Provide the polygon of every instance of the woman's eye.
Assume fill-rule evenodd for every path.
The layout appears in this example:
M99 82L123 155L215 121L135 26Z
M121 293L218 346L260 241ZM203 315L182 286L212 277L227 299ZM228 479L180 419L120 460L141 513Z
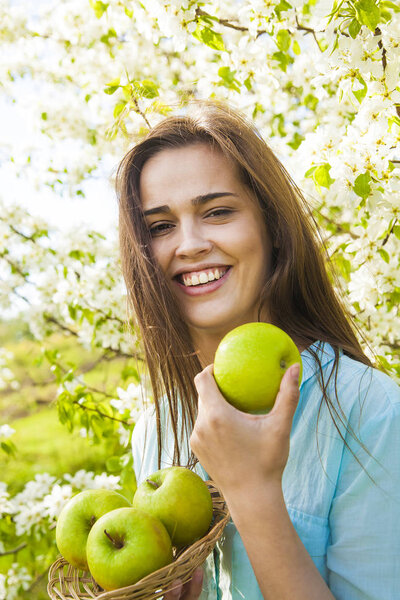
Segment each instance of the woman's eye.
M151 235L154 236L160 235L165 233L168 232L172 225L171 223L157 223L150 226L149 225L149 230Z
M216 208L218 209L214 209L207 214L207 216L209 216L214 217L212 216L219 217L227 216L231 214L232 214L233 210L232 209L224 208Z

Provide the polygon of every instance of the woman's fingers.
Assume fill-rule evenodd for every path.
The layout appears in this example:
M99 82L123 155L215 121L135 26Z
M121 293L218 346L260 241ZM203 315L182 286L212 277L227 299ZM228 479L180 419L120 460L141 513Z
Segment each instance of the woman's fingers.
M163 600L176 600L181 598L182 588L183 590L182 582L179 580L177 580L172 583L172 590L163 595Z
M203 568L197 568L194 572L191 580L182 586L181 580L176 580L173 584L171 591L164 595L163 600L198 600L202 590L203 576Z
M202 592L203 574L203 569L197 568L194 572L192 578L184 587L184 593L181 600L197 600Z
M194 381L197 391L200 396L207 390L209 386L214 387L217 392L218 387L214 378L213 371L213 364L210 364L202 371L195 376Z

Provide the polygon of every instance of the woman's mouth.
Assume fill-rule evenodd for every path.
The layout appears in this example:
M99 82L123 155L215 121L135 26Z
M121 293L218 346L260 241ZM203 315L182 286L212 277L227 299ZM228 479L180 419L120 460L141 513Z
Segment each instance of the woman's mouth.
M220 266L199 271L180 274L174 280L179 286L179 288L189 295L199 295L211 292L223 285L231 269L231 266Z

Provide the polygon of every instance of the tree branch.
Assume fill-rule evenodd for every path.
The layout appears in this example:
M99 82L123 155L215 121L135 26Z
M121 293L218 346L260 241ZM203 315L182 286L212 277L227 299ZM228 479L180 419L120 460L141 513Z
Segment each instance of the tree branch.
M224 27L230 28L239 31L243 32L247 32L250 30L248 28L243 26L237 25L228 20L229 19L214 18L208 13L197 7L196 12L196 17L204 17L213 18L219 24ZM316 31L311 28L304 26L299 23L297 13L296 18L297 29L300 31L304 31L312 34L316 42L320 52L323 52L316 35ZM257 37L268 32L264 29L261 29L257 31Z
M29 284L34 285L29 281L28 276L26 273L24 273L20 266L7 257L5 253L1 253L3 254L0 254L0 258L4 259L10 266L14 271L15 271L23 278L26 283L31 283Z
M243 26L236 25L228 20L229 19L217 19L217 22L221 25L225 27L244 32L247 32L249 29ZM202 16L206 17L211 18L211 15L200 8L196 8L196 17L200 17ZM258 30L257 35L261 35L262 33L266 33L266 31L259 31Z
M299 23L297 12L295 16L297 28L300 31L304 31L307 33L311 33L317 45L320 52L323 52L317 37L314 29L307 27Z
M101 412L99 409L95 408L88 407L84 405L79 404L79 401L74 401L74 405L78 406L80 409L89 411L94 412L95 412L100 416L107 419L129 426L131 425L131 423L119 418L111 416Z
M382 51L382 62L383 70L385 71L387 63L386 56L387 51L386 50L384 46L383 47L382 39L378 41L378 46ZM379 27L376 27L374 34L376 36L381 35L381 31Z
M387 234L382 242L381 247L383 247L387 242L390 236L393 232L395 226L398 220L399 219L395 218L389 232Z
M45 315L46 321L54 324L60 329L67 332L76 337L79 337L79 334L75 331L62 323L61 323L54 317L50 315ZM145 361L138 353L132 354L127 354L119 350L115 350L114 348L108 347L104 347L104 350L111 352L117 356L122 358L126 358L133 359L140 361ZM115 320L120 321L119 319L115 318ZM111 321L113 317L109 317Z
M4 552L0 552L0 557L1 557L18 553L20 550L24 549L27 545L26 541L15 548Z
M134 103L136 110L136 111L144 120L146 124L149 129L152 129L151 125L147 118L147 117L140 107L138 101L136 97L132 95L132 99Z

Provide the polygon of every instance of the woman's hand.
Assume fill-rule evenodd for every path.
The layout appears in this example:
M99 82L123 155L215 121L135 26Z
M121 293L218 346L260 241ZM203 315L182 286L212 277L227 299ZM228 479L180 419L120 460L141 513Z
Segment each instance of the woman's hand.
M221 394L213 376L213 365L209 365L195 377L195 384L199 394L197 419L190 440L191 448L209 475L225 496L231 492L235 493L241 488L251 486L264 486L269 482L278 483L280 488L282 475L289 454L289 440L293 417L297 406L299 395L298 379L299 373L299 365L292 365L284 375L273 409L267 415L253 415L241 412L228 403Z
M197 568L194 572L191 580L182 586L181 580L176 580L173 584L174 589L169 592L163 596L163 600L198 600L202 590L203 575L203 571L201 568Z

